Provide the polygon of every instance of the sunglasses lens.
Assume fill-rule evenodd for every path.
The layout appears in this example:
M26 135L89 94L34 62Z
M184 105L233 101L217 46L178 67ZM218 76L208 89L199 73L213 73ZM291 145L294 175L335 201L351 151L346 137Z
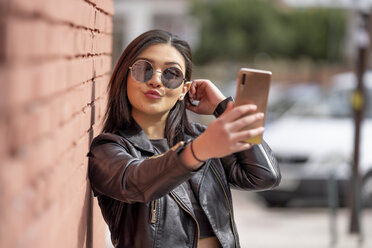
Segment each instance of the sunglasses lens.
M150 80L152 78L153 74L153 69L152 65L148 62L143 60L142 60L135 62L135 63L132 67L131 71L133 78L137 81L142 82L146 82Z
M164 70L164 72L162 74L162 83L168 88L173 89L178 87L182 84L183 80L183 74L181 70L175 67L171 67Z
M132 76L136 81L145 83L149 81L153 77L154 73L153 65L149 62L144 60L137 60L139 61L135 62L131 68L131 74ZM174 67L170 67L166 69L162 72L162 74L161 79L164 86L171 89L174 89L180 86L184 80L182 71L178 68Z

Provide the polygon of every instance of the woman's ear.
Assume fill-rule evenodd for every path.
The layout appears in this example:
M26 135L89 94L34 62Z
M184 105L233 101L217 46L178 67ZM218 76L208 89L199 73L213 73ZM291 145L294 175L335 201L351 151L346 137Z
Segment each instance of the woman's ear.
M191 82L190 81L186 81L188 82L185 82L183 86L181 96L180 94L179 100L182 101L189 90L191 86Z

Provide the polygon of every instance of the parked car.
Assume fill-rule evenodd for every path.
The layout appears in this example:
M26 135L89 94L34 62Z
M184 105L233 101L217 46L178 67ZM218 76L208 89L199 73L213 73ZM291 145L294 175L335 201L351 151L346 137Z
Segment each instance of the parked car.
M354 73L343 73L334 77L331 86L326 90L313 90L303 94L289 109L267 127L264 134L264 138L268 142L279 162L282 174L282 181L278 187L268 191L258 192L265 200L269 206L284 206L296 199L305 199L320 202L327 202L329 180L334 177L337 187L339 203L343 206L348 195L348 188L353 161L354 137L354 128L353 112L350 102L351 95L356 86L356 79ZM363 180L363 188L362 195L364 204L372 202L372 100L372 72L367 72L364 77L366 93L364 119L362 123L361 132L359 170Z

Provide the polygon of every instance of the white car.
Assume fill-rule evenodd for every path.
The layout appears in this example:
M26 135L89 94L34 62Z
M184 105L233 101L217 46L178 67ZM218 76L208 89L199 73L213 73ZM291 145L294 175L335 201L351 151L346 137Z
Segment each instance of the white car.
M312 90L301 94L296 102L282 115L266 127L264 137L272 149L279 163L282 175L281 183L277 188L259 193L265 200L269 206L286 206L291 200L302 199L309 199L323 202L327 202L328 188L330 177L334 178L337 184L338 196L340 205L345 205L353 161L354 141L354 127L353 112L350 102L351 95L356 86L356 79L353 73L343 73L334 77L331 86L326 90ZM364 117L361 128L359 170L360 174L363 178L363 191L362 196L364 201L371 201L372 181L372 72L365 73L364 82L366 95Z

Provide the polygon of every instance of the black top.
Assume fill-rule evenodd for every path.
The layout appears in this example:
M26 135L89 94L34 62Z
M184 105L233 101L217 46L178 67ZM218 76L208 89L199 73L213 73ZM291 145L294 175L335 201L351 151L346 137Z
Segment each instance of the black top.
M200 232L200 239L215 236L209 221L206 216L201 207L198 198L197 200L197 195L192 189L190 185L190 180L186 181L182 184L186 190L189 196L190 200L192 204L194 213L199 226ZM165 138L163 139L156 139L150 140L155 150L158 154L161 154L169 150L169 146L166 139Z

